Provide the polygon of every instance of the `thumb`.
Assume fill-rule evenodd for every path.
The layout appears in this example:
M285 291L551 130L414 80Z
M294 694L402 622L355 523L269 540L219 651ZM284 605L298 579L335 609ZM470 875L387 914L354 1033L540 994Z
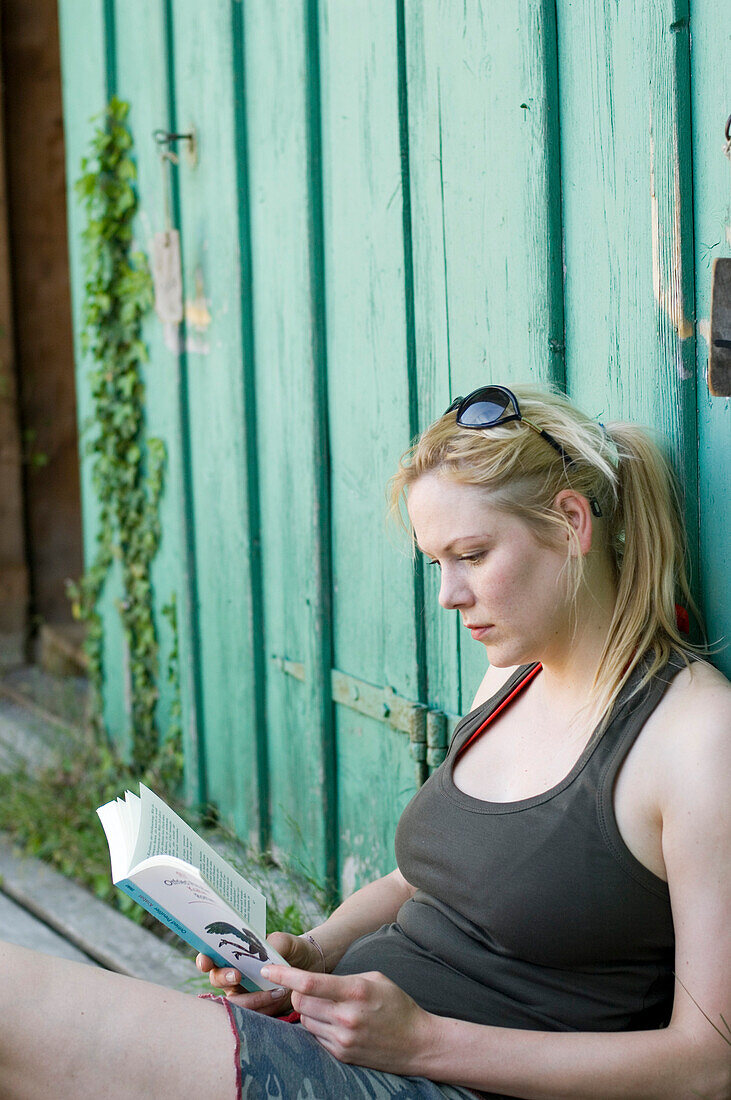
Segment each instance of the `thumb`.
M309 970L311 965L310 956L310 946L306 940L287 932L272 932L266 938L268 944L272 944L274 948L291 966L300 968L304 970Z
M267 938L268 943L291 965L299 969L312 970L320 970L321 966L319 956L316 950L306 939L284 932L273 932Z

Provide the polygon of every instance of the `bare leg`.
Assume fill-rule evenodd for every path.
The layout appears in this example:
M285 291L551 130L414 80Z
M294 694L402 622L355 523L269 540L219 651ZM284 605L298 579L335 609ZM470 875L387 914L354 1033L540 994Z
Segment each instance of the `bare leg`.
M39 1100L48 1096L58 1100L114 1100L148 1096L161 1100L205 1097L209 1100L235 1100L234 1039L225 1008L221 1004L0 942L0 1099L5 1100Z

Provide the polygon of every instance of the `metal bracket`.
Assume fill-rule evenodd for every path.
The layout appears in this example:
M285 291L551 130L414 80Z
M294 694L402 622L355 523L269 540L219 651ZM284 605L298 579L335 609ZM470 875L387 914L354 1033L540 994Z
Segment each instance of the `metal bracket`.
M709 392L714 396L731 397L731 258L717 258L713 263L708 375Z
M179 133L169 132L163 129L157 129L152 133L153 138L158 145L167 147L162 155L174 163L178 164L178 157L172 150L172 146L179 141L186 141L186 159L191 167L196 167L198 158L198 137L195 127L191 126L189 132Z
M390 686L376 686L333 668L331 672L331 689L333 701L368 717L383 722L394 730L409 737L411 753L416 765L418 783L422 784L430 771L437 767L445 757L449 740L461 716L448 714L402 697ZM274 656L273 663L283 672L302 682L306 680L305 664Z

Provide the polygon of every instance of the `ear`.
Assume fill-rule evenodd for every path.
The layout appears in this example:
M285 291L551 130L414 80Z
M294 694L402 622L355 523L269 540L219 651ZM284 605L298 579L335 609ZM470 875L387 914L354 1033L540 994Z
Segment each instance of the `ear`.
M584 495L572 490L562 490L557 495L554 501L554 507L568 523L575 533L576 544L571 539L569 553L573 553L576 545L581 554L585 555L590 551L592 544L593 518L589 501Z

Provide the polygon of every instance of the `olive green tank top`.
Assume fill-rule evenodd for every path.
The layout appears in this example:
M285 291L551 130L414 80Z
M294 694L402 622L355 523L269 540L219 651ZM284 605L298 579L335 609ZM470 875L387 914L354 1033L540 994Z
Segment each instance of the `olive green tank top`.
M609 724L600 736L595 733L567 776L549 791L516 802L493 803L474 798L457 789L451 773L460 751L541 668L524 665L492 698L465 717L456 729L446 760L417 793L401 816L396 836L397 865L417 892L399 910L396 922L356 941L341 960L336 974L380 970L430 1012L485 1024L539 1030L617 1031L659 1027L667 1024L672 1006L674 937L668 887L634 857L622 840L613 811L612 788L621 763L682 663L674 658L658 676L629 698L643 671L637 669L616 702Z

